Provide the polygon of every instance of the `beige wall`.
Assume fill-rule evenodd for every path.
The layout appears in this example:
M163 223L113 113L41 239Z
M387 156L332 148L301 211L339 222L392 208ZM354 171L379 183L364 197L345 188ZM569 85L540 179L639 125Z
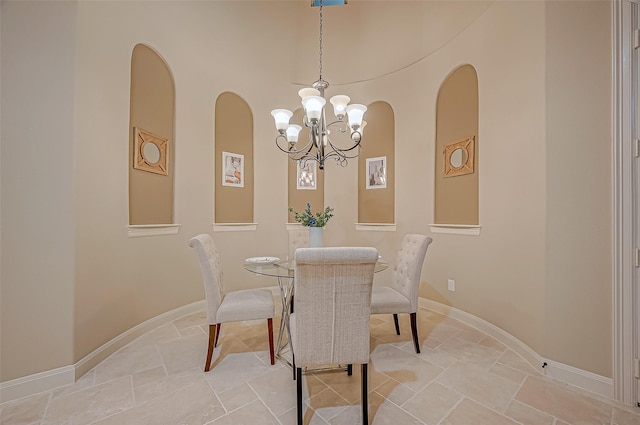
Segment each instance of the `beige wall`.
M255 172L255 232L223 232L215 234L229 287L272 286L274 281L249 275L239 266L243 258L256 255L286 256L287 157L272 145L276 134L269 111L275 107L298 108L297 89L317 79L316 35L317 11L300 2L78 2L75 9L66 3L2 2L2 111L22 106L31 112L2 120L2 318L1 377L2 381L75 363L96 348L139 323L204 297L197 262L186 241L195 234L211 231L215 169L212 142L215 98L225 90L239 94L253 111ZM449 304L499 326L546 357L611 378L611 360L601 352L611 348L610 296L600 296L610 290L609 174L606 168L587 176L609 151L608 54L609 3L575 2L550 7L546 2L353 2L343 8L326 8L325 78L332 84L327 95L344 92L365 105L380 100L390 103L395 115L396 161L411 173L396 171L395 216L397 232L357 232L357 167L326 166L324 203L337 208L325 234L325 244L366 244L376 246L384 257L392 259L405 232L429 232L427 224L433 222L435 104L439 85L451 70L464 63L472 64L478 72L482 173L479 185L480 237L436 234L425 265L421 295ZM131 48L143 40L161 54L173 72L176 88L175 222L182 224L177 236L127 238L128 85ZM601 37L593 49L578 56L590 66L581 67L582 78L564 84L564 74L575 66L564 55L575 54L573 44L550 45L571 35L573 29L582 36ZM46 360L33 361L29 355L42 349L42 338L23 339L25 329L39 333L44 322L56 333L49 337ZM29 266L27 240L43 240L38 230L49 231L36 254L52 274ZM562 167L550 153L566 154L579 147L580 164ZM356 23L355 50L336 40L349 26L345 22ZM33 81L51 81L51 67L33 67L43 56L54 63L55 89ZM59 160L47 176L40 172L50 162L32 147L41 146ZM552 113L565 102L575 109L565 122ZM43 34L53 23L45 8L55 8L63 25ZM62 55L44 56L42 47L50 41ZM598 244L587 244L585 229L596 229ZM586 339L573 335L580 324L593 330ZM24 168L33 169L33 152L42 167L25 179ZM446 291L446 279L456 279L456 292ZM272 25L288 18L297 23L295 27ZM56 106L54 120L42 100ZM388 271L375 276L378 282L391 277ZM378 42L404 49L379 49ZM579 97L591 93L594 106ZM556 7L560 16L548 16ZM585 29L598 27L593 36Z

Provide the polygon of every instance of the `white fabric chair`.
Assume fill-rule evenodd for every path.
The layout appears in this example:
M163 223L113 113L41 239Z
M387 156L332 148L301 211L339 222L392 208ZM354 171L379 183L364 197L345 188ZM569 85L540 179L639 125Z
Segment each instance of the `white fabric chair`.
M302 400L302 368L325 365L347 364L350 375L352 363L361 363L362 377L362 410L363 424L368 424L367 369L370 353L370 303L375 264L378 257L377 249L369 247L338 247L336 248L299 248L296 252L295 280L294 287L296 298L295 313L291 315L290 325L294 367L297 381L297 409L298 425L302 424L303 417Z
M420 353L420 346L418 338L417 323L418 295L421 277L422 267L428 247L432 242L432 238L424 235L414 234L407 234L403 239L401 247L398 252L392 279L391 286L374 286L372 293L372 299L371 310L372 314L393 314L396 332L400 336L398 320L398 313L409 313L414 345L416 353Z
M288 229L288 246L289 250L288 257L288 265L289 269L294 269L295 265L295 253L296 249L305 247L309 247L309 229L305 227L298 228Z
M209 326L209 334L208 351L204 371L209 371L214 350L216 346L221 329L222 323L228 322L263 319L267 319L270 357L271 364L275 364L273 340L273 327L272 320L275 311L272 291L264 289L247 289L224 293L223 288L222 271L217 250L210 234L200 234L190 240L189 246L196 250L198 257L204 284L207 309L207 318Z

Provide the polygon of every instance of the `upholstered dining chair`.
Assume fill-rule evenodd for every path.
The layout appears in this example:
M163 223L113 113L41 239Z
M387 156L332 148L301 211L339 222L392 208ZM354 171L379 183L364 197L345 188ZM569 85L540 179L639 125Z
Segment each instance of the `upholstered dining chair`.
M217 344L221 329L222 323L238 321L266 319L267 321L270 358L271 364L275 364L273 340L273 326L272 321L275 309L272 291L265 289L251 289L239 290L225 293L223 289L223 275L217 250L212 237L208 234L201 234L190 239L189 246L195 249L198 257L205 290L205 294L207 309L207 319L209 327L208 351L204 371L209 372L214 350Z
M352 363L361 364L362 378L362 424L368 424L367 372L370 353L370 304L375 264L378 257L377 249L370 247L336 247L334 248L298 248L295 255L295 284L296 304L295 313L290 316L290 326L293 351L293 365L295 370L297 383L297 416L299 425L303 424L302 391L302 369L322 365L348 365L347 369L350 376Z
M309 247L309 227L302 227L300 228L294 228L288 229L288 246L289 250L288 255L288 264L290 269L294 269L295 265L295 253L296 249L305 247Z
M422 268L428 247L432 242L432 238L418 234L406 234L403 239L401 246L398 252L390 286L374 286L372 292L371 314L393 314L396 334L401 335L398 321L398 313L409 313L414 346L416 353L420 353L420 346L418 337L417 322L418 297Z

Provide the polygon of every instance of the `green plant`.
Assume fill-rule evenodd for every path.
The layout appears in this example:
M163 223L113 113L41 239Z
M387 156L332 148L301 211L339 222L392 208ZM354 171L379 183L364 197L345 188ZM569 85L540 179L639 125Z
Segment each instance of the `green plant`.
M296 212L292 207L289 207L288 211L294 213L294 219L300 223L304 226L311 227L323 227L326 225L330 218L334 216L333 211L335 210L332 208L327 206L324 211L320 212L316 212L315 215L311 210L311 204L307 202L305 210L301 213Z

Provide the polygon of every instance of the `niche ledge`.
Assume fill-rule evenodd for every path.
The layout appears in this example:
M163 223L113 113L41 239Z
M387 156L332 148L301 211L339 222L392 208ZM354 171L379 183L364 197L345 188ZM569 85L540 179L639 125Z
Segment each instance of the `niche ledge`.
M387 231L391 232L392 231L396 231L396 223L355 223L355 229L359 231L374 231L378 232Z
M257 223L213 223L213 232L227 232L248 231L253 231L257 230Z
M148 225L128 225L128 237L140 237L149 236L170 235L177 234L181 226L180 224L152 224Z
M480 236L481 225L455 224L429 224L430 230L432 233L449 234L469 235L474 236Z

